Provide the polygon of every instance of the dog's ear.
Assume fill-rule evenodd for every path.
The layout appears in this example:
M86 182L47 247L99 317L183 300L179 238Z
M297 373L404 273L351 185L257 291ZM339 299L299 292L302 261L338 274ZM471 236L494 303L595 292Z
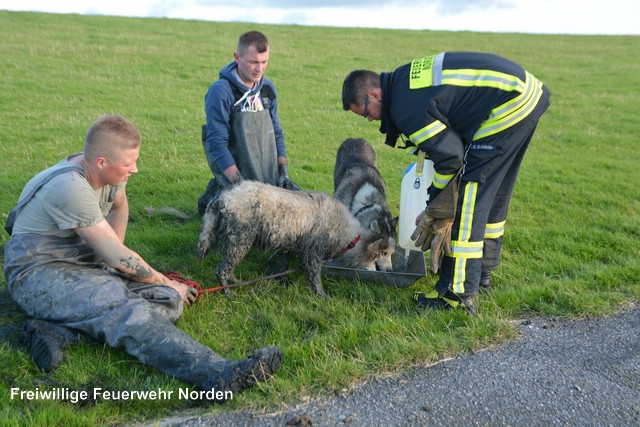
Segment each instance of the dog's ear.
M374 233L379 234L381 233L381 230L377 220L372 220L369 227Z
M360 230L361 241L364 247L368 246L371 242L373 242L380 238L380 233L375 233L377 232L372 231L371 227L366 227L362 226Z
M391 226L394 231L396 229L398 224L399 218L397 215L396 217L391 220Z

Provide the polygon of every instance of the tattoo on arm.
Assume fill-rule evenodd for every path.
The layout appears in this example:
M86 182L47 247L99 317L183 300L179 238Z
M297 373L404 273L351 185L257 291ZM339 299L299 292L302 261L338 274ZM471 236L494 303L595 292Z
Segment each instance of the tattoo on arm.
M129 257L131 258L121 260L120 265L115 268L120 273L138 280L152 278L153 274L149 267L147 266L135 257Z

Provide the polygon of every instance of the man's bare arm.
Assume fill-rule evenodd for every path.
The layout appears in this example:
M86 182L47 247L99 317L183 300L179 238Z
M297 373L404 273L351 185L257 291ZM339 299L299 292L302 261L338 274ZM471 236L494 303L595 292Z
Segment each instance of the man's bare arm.
M109 224L119 238L120 242L124 243L129 214L128 201L126 194L126 189L123 189L116 194L112 208L106 219Z
M93 248L98 256L109 266L128 279L141 283L162 284L174 288L180 295L187 306L196 300L197 293L187 285L173 281L154 269L136 253L123 244L114 230L106 220L102 220L101 222L93 226L77 228L76 233L89 245Z

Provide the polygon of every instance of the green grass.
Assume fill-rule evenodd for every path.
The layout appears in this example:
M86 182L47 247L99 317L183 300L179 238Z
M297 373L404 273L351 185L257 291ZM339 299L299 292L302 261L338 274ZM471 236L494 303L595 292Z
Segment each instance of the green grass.
M364 137L374 145L387 186L390 206L397 214L401 174L411 160L401 151L386 147L376 125L341 110L340 94L343 77L357 67L387 72L416 57L445 50L480 50L502 54L522 64L552 89L552 106L542 120L524 162L510 207L501 268L496 271L492 293L479 297L480 316L475 320L460 312L422 313L413 306L411 294L431 287L436 279L431 274L405 289L376 284L325 279L328 300L311 295L302 273L291 275L291 287L268 282L236 290L234 299L211 293L185 312L178 326L227 358L241 358L256 348L274 344L284 349L285 364L273 379L241 394L223 407L189 400L71 402L10 400L9 388L91 390L177 390L187 386L161 374L119 351L87 342L67 350L63 366L50 377L37 371L25 349L16 344L17 330L0 343L0 417L5 425L112 425L153 420L179 411L206 412L263 407L336 392L373 377L504 343L518 336L512 320L537 314L577 318L609 315L637 302L640 296L640 211L638 125L640 64L637 60L638 37L502 34L274 26L159 19L138 19L0 12L0 219L4 220L27 180L69 153L80 151L87 128L100 114L121 113L139 125L144 137L138 174L127 185L132 217L126 243L160 270L177 270L208 287L215 285L211 269L220 259L216 253L199 262L194 251L201 223L195 205L210 176L200 141L204 94L222 66L231 60L238 34L253 27L265 32L273 43L268 75L276 84L280 99L280 116L288 142L290 174L303 188L331 192L336 149L346 137ZM24 317L9 301L4 280L0 288L1 327L10 332ZM237 271L246 280L261 275L268 255L253 251ZM167 214L147 216L146 208L173 207L191 216L184 221ZM0 246L8 240L3 232Z

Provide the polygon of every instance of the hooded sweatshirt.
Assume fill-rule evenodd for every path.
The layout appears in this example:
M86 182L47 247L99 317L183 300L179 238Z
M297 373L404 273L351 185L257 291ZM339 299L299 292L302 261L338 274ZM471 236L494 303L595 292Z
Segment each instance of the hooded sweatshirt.
M268 106L275 134L277 154L280 157L286 157L286 151L284 139L284 133L279 123L278 112L277 95L273 83L264 76L254 88L250 88L242 82L237 73L237 63L233 61L220 70L219 79L210 86L204 98L205 102L206 126L206 140L204 148L207 154L207 158L214 158L221 172L236 163L228 147L230 135L230 118L238 100L237 93L241 93L242 98L248 99L256 95L263 95L270 90L273 95Z

